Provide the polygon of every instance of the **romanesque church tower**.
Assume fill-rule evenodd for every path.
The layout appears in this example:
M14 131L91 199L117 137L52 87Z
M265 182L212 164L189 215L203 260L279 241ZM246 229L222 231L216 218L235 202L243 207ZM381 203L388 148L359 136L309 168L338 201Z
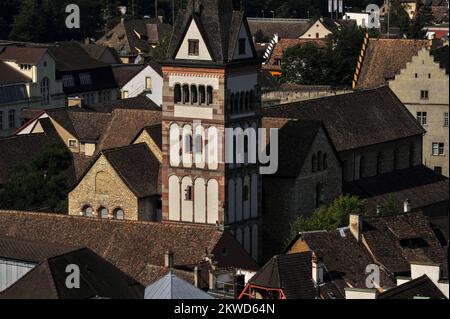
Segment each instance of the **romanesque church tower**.
M163 167L162 180L163 202L163 221L212 225L228 229L257 261L260 255L261 222L261 178L258 164L248 162L248 148L256 145L244 138L244 164L225 164L225 128L257 129L261 126L257 111L261 105L259 80L260 64L244 12L231 0L189 0L186 8L180 12L175 23L167 58L163 63L164 83L163 124ZM242 143L235 139L236 144Z

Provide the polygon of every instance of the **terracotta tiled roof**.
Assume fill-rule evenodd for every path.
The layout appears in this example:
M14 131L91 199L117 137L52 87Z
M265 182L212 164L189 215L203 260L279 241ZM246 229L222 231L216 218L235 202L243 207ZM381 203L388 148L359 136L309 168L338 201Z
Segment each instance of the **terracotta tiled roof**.
M392 80L412 59L423 48L427 46L428 40L393 39L392 39L370 39L367 47L362 66L356 87L358 89L363 89L374 88L386 84L388 80Z
M280 105L275 107L268 107L261 110L264 117L322 121L337 151L343 151L423 134L424 130L395 95L388 87L381 87L373 90L366 90L345 94Z
M27 64L36 65L44 55L47 51L47 48L26 47L20 46L14 46L7 46L2 50L0 50L0 60L13 61L19 64Z
M93 219L72 216L26 212L0 211L0 236L8 236L30 240L87 247L141 283L147 285L165 274L164 269L164 255L168 250L174 253L174 267L185 265L196 265L204 261L205 251L214 256L213 259L217 261L219 267L240 267L244 269L254 270L258 268L256 262L247 254L239 243L229 233L220 231L215 227L195 225L171 224ZM226 247L227 254L222 253ZM149 272L149 267L155 270Z

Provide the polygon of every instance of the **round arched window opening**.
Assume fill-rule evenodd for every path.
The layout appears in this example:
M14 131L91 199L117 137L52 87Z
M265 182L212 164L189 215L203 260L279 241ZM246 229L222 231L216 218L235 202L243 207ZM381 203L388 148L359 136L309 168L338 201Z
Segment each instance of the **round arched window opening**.
M83 216L88 217L93 217L93 208L89 206L85 206L83 209Z
M107 219L109 214L108 209L107 209L103 207L99 209L100 217L103 219Z
M114 216L115 214L115 218L118 220L124 220L124 212L123 210L119 208L119 209L116 210Z

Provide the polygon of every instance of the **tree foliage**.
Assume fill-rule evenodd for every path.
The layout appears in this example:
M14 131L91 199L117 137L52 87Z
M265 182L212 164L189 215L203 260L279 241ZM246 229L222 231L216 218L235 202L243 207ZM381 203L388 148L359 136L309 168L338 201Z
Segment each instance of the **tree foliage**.
M291 223L291 234L293 238L300 232L322 230L333 230L348 225L349 215L356 214L362 214L364 202L360 199L358 197L345 195L340 197L335 200L327 207L323 207L318 209L309 217L300 216Z
M67 212L67 188L65 171L69 168L71 161L71 157L67 150L58 145L51 145L43 148L41 152L29 163L16 167L4 187L4 190L0 194L0 206L2 209L25 210L41 210L43 209L58 213L63 213Z

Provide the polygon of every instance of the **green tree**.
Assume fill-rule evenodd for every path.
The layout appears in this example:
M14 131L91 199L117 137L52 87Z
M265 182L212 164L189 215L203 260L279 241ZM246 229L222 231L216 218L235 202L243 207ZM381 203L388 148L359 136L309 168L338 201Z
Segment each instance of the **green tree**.
M364 201L363 201L357 197L345 195L340 197L335 200L327 207L323 207L316 210L309 219L308 217L300 216L291 223L291 234L294 238L299 232L305 231L328 230L333 230L348 225L349 215L357 214L361 214L363 210Z
M63 148L59 145L51 145L43 148L41 152L28 164L18 166L13 172L9 179L5 184L4 191L0 193L0 207L4 209L23 210L39 210L43 209L58 213L67 213L67 188L65 171L69 168L71 161L71 155Z
M165 59L167 54L168 47L170 43L170 34L169 34L160 39L160 40L155 47L156 48L152 48L149 54L151 62L158 62Z

